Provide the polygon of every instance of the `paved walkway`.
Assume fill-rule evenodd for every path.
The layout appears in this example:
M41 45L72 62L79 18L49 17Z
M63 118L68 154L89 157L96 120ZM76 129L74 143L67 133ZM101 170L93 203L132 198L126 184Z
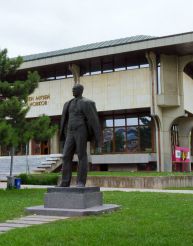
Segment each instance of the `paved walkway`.
M117 191L132 192L148 192L163 193L174 193L189 194L193 194L193 190L170 190L154 189L148 189L132 188L109 188L111 187L107 188L103 187L102 186L101 191Z
M105 187L101 187L101 191L116 191L133 192L151 192L168 193L172 193L189 194L193 194L193 190L171 190L153 189L149 189L131 188L117 188ZM37 185L21 185L22 190L23 189L30 188L35 188L40 189L45 188L45 189L49 187L55 187L55 186ZM0 182L0 189L6 189L6 182Z
M27 216L16 219L10 220L5 221L7 222L1 223L0 224L0 233L3 233L13 229L27 227L34 225L38 225L52 222L54 221L67 219L69 217L50 216L32 215L28 216Z

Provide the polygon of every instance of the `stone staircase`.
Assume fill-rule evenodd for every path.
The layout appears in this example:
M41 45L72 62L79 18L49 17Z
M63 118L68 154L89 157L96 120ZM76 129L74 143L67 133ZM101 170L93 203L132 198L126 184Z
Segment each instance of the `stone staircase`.
M33 173L50 173L56 171L62 164L62 154L50 154L46 159L46 160L41 162L39 166L34 170L33 169Z

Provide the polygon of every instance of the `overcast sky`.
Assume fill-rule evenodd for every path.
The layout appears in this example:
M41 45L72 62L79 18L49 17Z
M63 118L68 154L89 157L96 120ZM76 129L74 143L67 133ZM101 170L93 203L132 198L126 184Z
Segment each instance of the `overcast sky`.
M144 34L144 35L161 36L193 31L193 0L30 0L0 0L0 49L7 48L11 57L19 55L24 55L56 50L90 43L115 39Z

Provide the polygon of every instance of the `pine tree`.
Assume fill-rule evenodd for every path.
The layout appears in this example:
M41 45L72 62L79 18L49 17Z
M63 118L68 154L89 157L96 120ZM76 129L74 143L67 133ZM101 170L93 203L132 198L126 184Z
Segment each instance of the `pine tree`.
M51 126L50 118L44 115L36 119L31 121L26 119L26 115L30 109L27 100L29 95L37 88L40 77L37 72L28 72L27 79L24 81L16 81L12 82L8 80L9 77L14 75L17 71L23 61L21 57L19 57L12 59L8 58L7 53L7 49L3 49L5 50L0 51L0 146L6 146L10 149L11 155L10 175L12 178L13 163L13 159L15 148L21 144L27 144L31 138L40 141L48 140L53 135L57 128L56 126Z

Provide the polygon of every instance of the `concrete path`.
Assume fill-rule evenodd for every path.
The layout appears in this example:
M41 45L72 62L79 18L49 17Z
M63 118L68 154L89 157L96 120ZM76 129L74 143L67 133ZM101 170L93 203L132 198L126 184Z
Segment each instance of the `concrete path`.
M52 222L54 221L67 219L69 217L50 216L32 215L24 217L22 217L17 219L9 220L5 221L7 222L1 223L0 224L0 233L6 232L13 229L17 228L21 228L28 227L34 225L38 225Z
M193 194L193 190L171 190L153 189L149 189L131 188L117 188L105 187L101 187L101 191L116 191L133 192L153 192L168 193L172 193L189 194ZM55 187L55 186L37 185L22 185L21 187L22 189L33 188L41 189L43 188L45 189L49 187ZM6 189L6 182L0 182L0 189Z
M146 192L167 193L173 193L188 194L193 194L193 190L170 190L154 189L146 189L130 188L112 188L108 187L110 188L103 187L102 189L101 187L101 191L116 191L131 192Z

